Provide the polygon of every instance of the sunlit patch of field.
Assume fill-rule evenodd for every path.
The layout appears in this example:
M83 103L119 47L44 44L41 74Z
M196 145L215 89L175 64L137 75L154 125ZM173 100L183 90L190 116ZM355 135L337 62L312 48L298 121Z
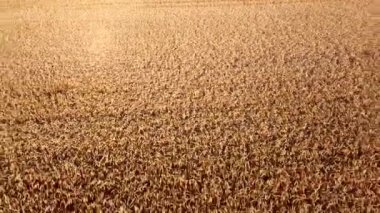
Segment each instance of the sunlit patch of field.
M378 212L380 200L378 195L379 155L379 41L368 1L281 0L277 1L262 0L242 1L212 0L138 1L104 0L74 1L21 0L0 2L0 212L18 212L103 211L107 212L166 211L205 212L215 210L230 212L240 211L267 212L281 211L352 212Z

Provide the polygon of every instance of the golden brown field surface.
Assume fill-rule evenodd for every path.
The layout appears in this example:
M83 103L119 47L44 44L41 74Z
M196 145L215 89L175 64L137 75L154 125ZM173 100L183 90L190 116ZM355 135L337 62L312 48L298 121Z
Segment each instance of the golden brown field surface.
M370 1L274 0L229 1L225 0L128 1L116 0L58 1L36 0L4 1L0 2L0 212L148 212L152 211L193 212L380 212L380 121L379 24L375 8Z

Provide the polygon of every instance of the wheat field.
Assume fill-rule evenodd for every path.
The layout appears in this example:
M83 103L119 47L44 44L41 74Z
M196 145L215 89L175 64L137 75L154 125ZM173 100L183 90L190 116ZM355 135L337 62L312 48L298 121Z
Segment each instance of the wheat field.
M183 0L137 1L109 0L63 1L31 0L2 1L0 7L0 212L380 212L380 121L379 20L371 16L371 1L315 0Z

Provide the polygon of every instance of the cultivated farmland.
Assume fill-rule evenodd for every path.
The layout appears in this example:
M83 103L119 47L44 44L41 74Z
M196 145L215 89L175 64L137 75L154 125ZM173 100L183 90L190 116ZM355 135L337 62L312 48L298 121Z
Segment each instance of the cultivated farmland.
M20 1L0 1L0 212L165 212L212 212L380 212L380 136L379 19L371 15L370 1L274 0L233 1L225 0L176 0L146 1L98 0L76 1L18 0Z

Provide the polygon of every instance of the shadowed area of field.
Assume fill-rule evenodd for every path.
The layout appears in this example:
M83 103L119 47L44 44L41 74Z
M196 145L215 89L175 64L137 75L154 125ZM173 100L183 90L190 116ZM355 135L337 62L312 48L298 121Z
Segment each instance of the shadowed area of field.
M379 144L379 37L370 1L265 0L243 1L99 1L23 1L0 1L0 212L49 212L86 211L123 212L146 211L218 211L287 212L291 211L348 212L379 212L379 163L380 159Z

